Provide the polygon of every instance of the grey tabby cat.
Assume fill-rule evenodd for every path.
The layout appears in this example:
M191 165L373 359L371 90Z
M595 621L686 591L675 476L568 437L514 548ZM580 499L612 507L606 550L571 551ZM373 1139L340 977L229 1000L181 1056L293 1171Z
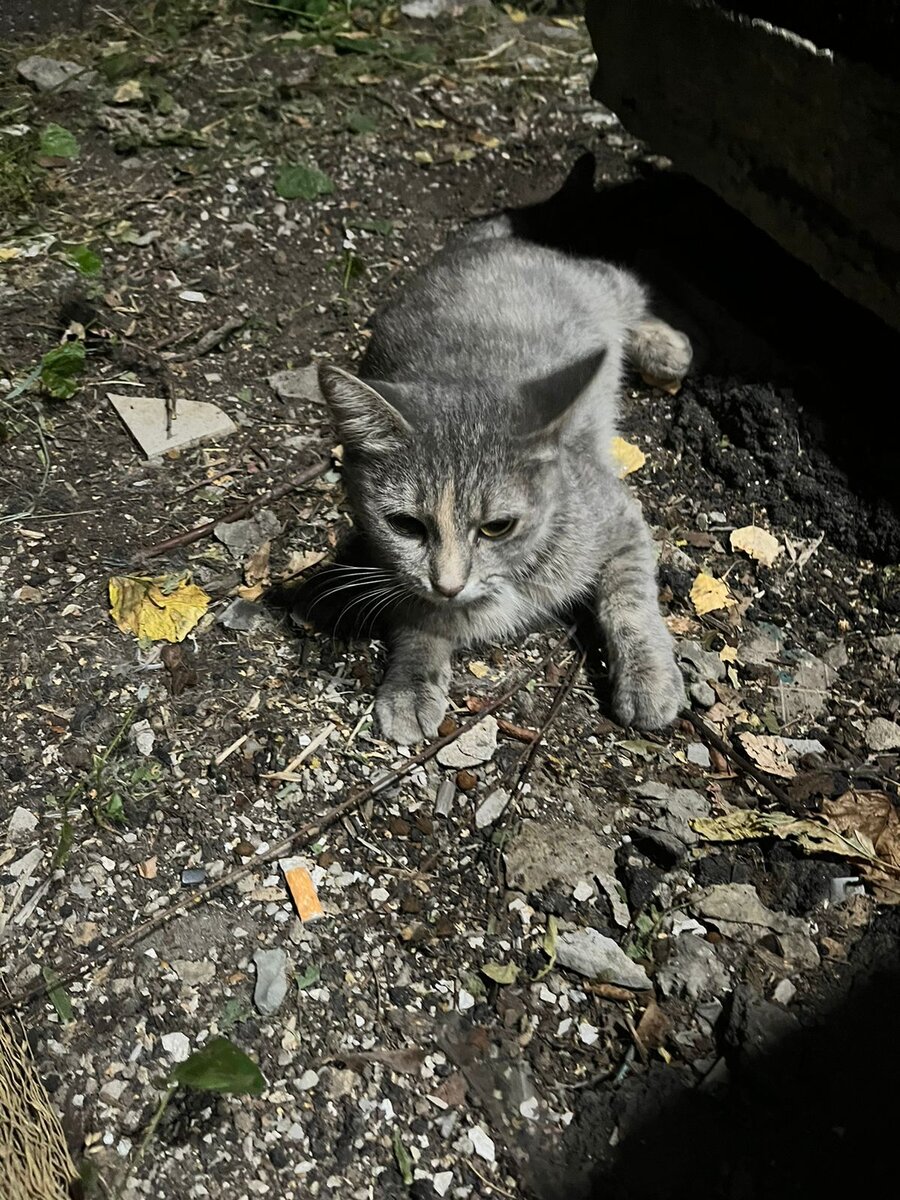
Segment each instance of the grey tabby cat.
M683 684L658 604L653 541L636 502L618 478L611 452L624 356L655 380L680 380L691 364L688 338L647 314L644 290L629 273L599 261L577 259L517 238L503 216L471 229L451 242L378 317L360 370L365 382L331 365L320 366L320 382L345 448L346 483L357 521L378 567L371 573L390 619L389 666L377 696L376 713L384 736L406 746L434 736L447 708L452 655L458 647L504 639L540 625L575 602L588 601L595 611L611 668L614 711L621 723L651 730L671 722L683 703Z

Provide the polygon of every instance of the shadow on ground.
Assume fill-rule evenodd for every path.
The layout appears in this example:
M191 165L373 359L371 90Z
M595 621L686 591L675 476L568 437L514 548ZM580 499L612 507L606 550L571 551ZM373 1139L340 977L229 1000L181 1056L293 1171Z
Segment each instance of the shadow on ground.
M535 1192L548 1200L696 1200L804 1200L820 1195L874 1195L891 1175L897 1113L896 1082L900 1068L900 1040L896 1035L896 1015L900 1006L900 909L884 911L859 943L849 962L834 967L834 992L797 1019L787 1010L754 998L742 986L733 993L717 1027L723 1057L704 1083L696 1087L680 1072L662 1066L646 1068L617 1087L604 1087L585 1097L561 1150L535 1167Z

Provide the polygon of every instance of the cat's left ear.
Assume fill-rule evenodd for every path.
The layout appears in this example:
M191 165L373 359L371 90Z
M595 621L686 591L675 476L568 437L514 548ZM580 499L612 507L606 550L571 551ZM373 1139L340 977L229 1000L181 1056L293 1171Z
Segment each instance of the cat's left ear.
M599 373L607 356L608 351L604 348L557 370L549 375L526 383L520 388L530 414L534 416L536 427L532 437L550 442L556 439Z
M381 392L345 371L332 365L324 364L319 366L318 376L321 389L328 404L342 440L348 447L373 454L385 453L397 449L405 438L412 433L412 427L403 415Z

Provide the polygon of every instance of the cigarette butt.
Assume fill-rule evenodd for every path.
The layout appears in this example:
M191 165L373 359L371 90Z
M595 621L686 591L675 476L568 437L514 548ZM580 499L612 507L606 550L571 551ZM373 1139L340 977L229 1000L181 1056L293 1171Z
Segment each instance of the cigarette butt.
M323 916L324 911L318 898L315 886L309 872L303 867L296 867L285 871L285 879L296 907L298 914L303 922L311 921Z

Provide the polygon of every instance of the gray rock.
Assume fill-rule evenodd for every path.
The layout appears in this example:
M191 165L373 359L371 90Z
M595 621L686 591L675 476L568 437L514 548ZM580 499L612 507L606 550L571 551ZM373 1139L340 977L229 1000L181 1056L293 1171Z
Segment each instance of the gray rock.
M870 750L877 752L881 752L900 749L900 724L882 717L875 717L867 726L865 732L866 743Z
M688 853L688 846L677 836L664 830L643 826L633 826L630 831L635 846L660 866L670 870Z
M11 816L7 828L7 835L9 842L14 844L29 839L39 825L38 818L28 810L21 806L17 806Z
M695 789L673 787L657 782L647 782L638 787L636 794L645 806L655 811L654 827L672 835L689 847L695 845L699 839L689 823L694 819L709 815L710 803Z
M253 956L253 961L256 967L257 975L254 993L254 1003L259 1012L267 1016L276 1013L285 999L288 986L288 960L284 949L258 949Z
M781 657L784 651L784 633L776 626L767 622L762 622L753 627L746 641L740 645L740 659L747 664L764 665L769 664Z
M276 393L280 399L286 402L304 401L320 404L324 403L318 380L318 368L316 364L311 364L304 368L279 371L268 377L268 384Z
M25 59L17 64L17 73L21 79L31 84L37 91L82 92L90 90L97 80L96 73L73 61L61 60L36 55Z
M129 738L134 744L139 754L146 757L152 753L155 741L155 733L147 719L143 719L134 723L129 730Z
M880 654L889 659L900 657L900 633L881 636L877 636L872 639L873 644Z
M727 937L747 945L754 945L769 932L776 934L785 960L800 969L811 969L819 966L820 956L810 936L810 927L807 921L768 909L761 901L755 888L749 884L720 884L709 888L693 899L690 906L693 913Z
M265 614L258 604L241 598L235 598L218 617L218 623L233 631L248 632L255 630L265 621Z
M508 790L501 788L496 788L488 794L475 813L475 824L478 829L486 828L498 820L508 805L510 798L510 794Z
M726 672L725 664L716 652L706 650L696 641L686 639L676 641L676 654L679 662L690 680L697 682L721 681L725 678Z
M673 996L698 1001L720 996L727 990L729 982L728 972L719 960L712 946L702 938L692 933L684 933L675 939L666 964L657 971L656 979L664 996Z
M432 19L444 15L458 16L471 7L486 7L485 0L406 0L400 6L401 12L408 17L421 20Z
M162 1035L160 1039L161 1045L170 1058L176 1062L183 1062L190 1056L191 1046L188 1038L183 1032L174 1032Z
M706 708L711 708L716 702L717 697L715 692L709 684L700 681L689 684L689 693L691 698L699 707Z
M275 514L270 509L263 509L248 518L230 522L220 522L214 529L214 535L229 551L236 560L241 561L254 552L266 541L275 537L283 531L281 523Z
M796 994L797 989L791 980L785 978L780 980L776 986L773 993L773 1000L777 1003L783 1006L787 1006L792 1000Z
M785 724L814 719L821 715L827 704L828 692L836 677L835 670L822 660L805 651L797 651L785 656L791 660L787 665L780 666L778 674L776 704L781 721Z
M799 1030L799 1024L796 1018L779 1005L765 1000L756 995L749 986L742 984L734 989L729 1018L725 1033L726 1044L741 1057L751 1062L761 1059L777 1047L779 1043Z
M703 768L708 768L711 764L710 754L708 749L702 742L694 742L687 745L686 755L687 761Z
M498 723L492 715L488 716L464 732L454 741L438 752L437 757L439 763L444 766L459 769L473 767L490 761L497 749Z
M456 786L453 780L445 778L439 783L435 801L435 814L441 816L445 817L449 815L452 809L456 793Z
M508 886L531 895L555 883L560 883L567 892L583 881L591 881L599 875L615 876L615 857L613 849L604 844L595 833L584 825L545 824L536 820L527 820L503 850Z
M846 646L843 641L838 641L827 648L822 655L822 659L833 669L837 671L849 664L849 658Z
M571 969L588 978L638 990L643 990L651 987L649 978L641 966L630 959L615 941L599 933L596 929L588 927L561 931L557 938L557 961L561 966Z
M210 982L216 976L216 965L212 961L206 960L199 961L180 959L173 959L170 964L184 985L193 986Z
M826 747L817 739L803 738L781 738L782 742L787 746L790 756L797 757L812 753L817 754L826 754Z

